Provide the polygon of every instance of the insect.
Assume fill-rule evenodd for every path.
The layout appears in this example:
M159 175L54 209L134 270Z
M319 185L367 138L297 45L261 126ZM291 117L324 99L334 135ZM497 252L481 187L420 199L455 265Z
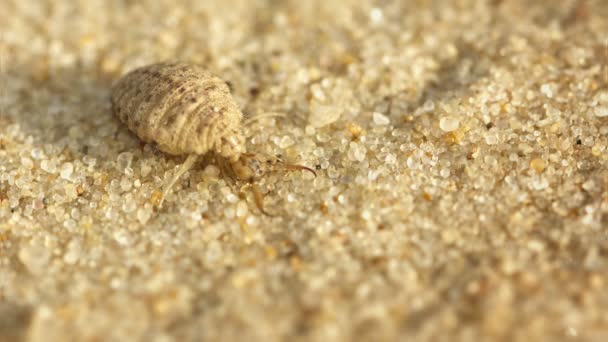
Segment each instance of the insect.
M285 164L280 158L263 156L256 153L247 153L243 131L243 114L231 95L229 87L223 80L197 65L181 62L164 62L135 69L124 76L114 85L111 94L112 110L123 123L144 142L155 143L161 151L171 155L188 155L187 159L178 169L171 180L165 187L159 204L160 208L165 198L179 178L194 165L199 157L208 153L213 154L218 165L225 174L235 179L247 182L252 187L256 205L263 214L270 215L263 209L263 197L256 182L270 172L297 170L305 170L317 175L312 169L299 165Z

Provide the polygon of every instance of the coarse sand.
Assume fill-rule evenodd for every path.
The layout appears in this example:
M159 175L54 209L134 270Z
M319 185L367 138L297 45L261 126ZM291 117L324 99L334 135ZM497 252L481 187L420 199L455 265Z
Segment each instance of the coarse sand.
M608 66L608 1L449 0L367 0L69 1L3 0L0 21L0 341L608 341ZM186 157L171 157L140 141L112 114L109 97L112 83L131 69L169 59L201 64L227 81L246 118L263 116L244 127L247 150L315 168L318 176L303 172L272 173L258 183L272 217L260 214L247 184L226 177L212 161L202 160L180 179L158 210L161 191Z

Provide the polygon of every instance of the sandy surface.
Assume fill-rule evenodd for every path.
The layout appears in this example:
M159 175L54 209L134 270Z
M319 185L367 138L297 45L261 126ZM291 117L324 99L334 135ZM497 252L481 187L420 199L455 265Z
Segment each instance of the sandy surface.
M477 1L271 1L33 1L4 0L0 14L2 71L0 102L0 340L61 341L380 341L604 341L608 339L608 150L608 81L603 74L608 12L607 1ZM155 209L162 187L185 158L165 156L152 145L141 144L110 112L109 92L112 82L132 68L170 58L202 64L230 83L235 98L247 117L265 113L284 113L284 117L263 119L245 128L248 151L282 156L287 161L317 168L318 178L306 173L272 174L260 182L267 209L277 217L260 216L247 184L226 179L212 163L201 162L178 183L160 211Z

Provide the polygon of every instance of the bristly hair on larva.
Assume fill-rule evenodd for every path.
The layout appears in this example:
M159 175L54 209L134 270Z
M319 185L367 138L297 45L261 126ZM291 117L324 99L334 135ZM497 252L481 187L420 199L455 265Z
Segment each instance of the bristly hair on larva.
M164 62L141 67L130 72L117 81L112 90L111 99L113 113L142 141L156 144L161 151L173 155L188 155L186 161L178 168L170 182L166 184L159 206L161 207L166 196L180 177L196 163L198 157L209 153L213 154L223 173L235 179L247 182L252 188L256 204L261 212L268 215L263 206L263 198L256 182L269 173L279 171L304 170L316 174L313 170L305 166L288 164L277 158L268 157L255 153L247 153L243 131L243 114L233 98L227 83L200 66L182 62Z

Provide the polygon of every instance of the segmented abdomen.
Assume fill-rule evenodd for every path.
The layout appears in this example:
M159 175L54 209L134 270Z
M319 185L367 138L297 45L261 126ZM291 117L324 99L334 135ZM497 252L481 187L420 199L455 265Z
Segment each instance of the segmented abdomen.
M183 63L159 63L137 69L129 73L119 80L112 90L112 104L114 113L143 141L157 143L161 151L171 154L203 154L211 150L221 151L227 140L236 145L232 150L239 152L244 151L241 130L242 113L233 99L225 82L199 66Z

